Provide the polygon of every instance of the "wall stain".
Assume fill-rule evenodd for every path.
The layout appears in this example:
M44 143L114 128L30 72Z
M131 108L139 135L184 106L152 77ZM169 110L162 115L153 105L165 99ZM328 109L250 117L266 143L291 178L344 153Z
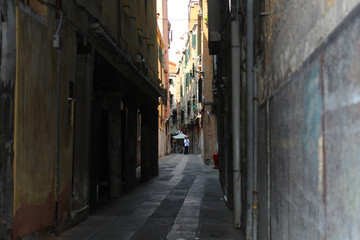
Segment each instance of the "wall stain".
M321 137L322 123L322 94L320 86L319 75L319 66L314 66L308 79L305 80L304 93L303 98L304 114L302 127L301 131L302 137L301 135L304 156L303 160L309 164L313 170L313 175L312 173L313 180L313 184L318 182L319 155L318 142Z
M36 232L42 229L51 228L53 224L54 212L55 208L54 199L54 192L48 193L48 195L44 203L40 205L30 204L27 203L23 196L19 200L20 204L20 208L16 211L13 222L13 239L20 239L25 236Z

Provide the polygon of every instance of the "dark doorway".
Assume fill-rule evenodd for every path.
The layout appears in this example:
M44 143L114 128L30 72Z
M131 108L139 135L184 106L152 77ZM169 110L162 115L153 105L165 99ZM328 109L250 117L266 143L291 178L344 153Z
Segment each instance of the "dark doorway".
M92 108L92 118L91 131L92 135L91 139L91 153L90 176L90 203L92 204L98 202L107 201L109 194L109 168L108 145L108 131L109 127L108 120L108 110L103 108L103 99L97 99L93 101Z
M136 170L136 181L140 181L141 179L141 164L142 166L141 157L141 139L142 123L142 119L141 115L140 110L137 110L137 138L136 145L137 143L136 155L137 159Z
M93 70L94 52L90 45L85 46L83 37L79 34L76 35L77 43L76 68L74 81L69 81L69 93L68 97L69 101L69 107L68 124L73 125L74 133L72 180L72 187L71 210L73 215L77 216L86 217L86 212L88 211L89 199L89 177L90 149L91 141L90 137L91 125L91 102L93 90L92 86Z
M126 168L125 164L126 156L126 150L127 132L127 124L128 114L128 110L124 105L122 102L121 111L121 166L122 172L121 177L122 181L122 185L125 186L125 180L126 172L125 174Z

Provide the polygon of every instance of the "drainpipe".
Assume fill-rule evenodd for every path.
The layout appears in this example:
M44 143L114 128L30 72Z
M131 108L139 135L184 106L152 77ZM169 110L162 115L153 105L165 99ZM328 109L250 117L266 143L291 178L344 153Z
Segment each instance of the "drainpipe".
M60 35L60 30L62 25L63 19L63 13L58 7L48 3L42 0L37 0L51 10L57 13L57 18L59 18L57 27L54 36L53 43L53 47L57 49L58 54L57 75L57 111L56 134L56 148L55 171L55 206L54 219L53 230L56 235L58 232L58 209L59 187L59 173L60 151L60 118L61 96L61 58ZM61 5L61 1L57 1L57 5Z
M233 144L233 201L234 209L233 220L234 228L240 228L241 222L241 187L240 164L240 146L241 148L240 139L240 89L241 85L240 74L241 53L240 44L240 25L238 20L231 22L231 44L232 52L231 56L232 60L232 82L231 80L232 88L232 118L233 132L232 136Z
M56 143L56 162L55 169L56 173L55 178L56 185L55 198L55 206L54 225L54 229L55 233L57 233L58 221L58 205L59 185L59 166L60 158L59 160L60 154L60 122L61 94L61 49L59 45L58 48L58 54L57 85L57 116ZM55 35L55 37L59 37L59 35ZM62 20L62 14L60 14L61 18Z
M253 11L253 0L247 0L246 9L246 61L247 65L246 69L247 83L247 144L246 142L247 148L247 205L248 203L246 230L246 239L252 239L252 231L255 232L252 228L253 222L252 214L253 204L253 191L254 187L253 183L254 163L253 153L254 149L254 109L253 104L254 94L253 71L253 48L254 34Z
M234 228L241 228L241 160L241 140L240 131L241 113L240 109L241 93L241 73L240 69L241 57L240 26L239 15L240 1L236 0L236 5L233 11L235 20L231 22L231 31L232 61L232 109L233 141L233 199L234 211L233 220Z
M253 72L254 76L254 89L253 94L255 97L253 98L254 118L254 128L253 133L254 131L253 150L253 197L252 222L252 226L253 240L257 240L257 226L258 204L258 200L257 179L257 156L258 124L258 97L257 93L258 75L258 70L256 66L255 67Z
M54 48L57 48L58 55L57 78L57 114L56 145L56 154L55 177L56 188L55 195L55 203L54 226L54 231L56 235L58 231L58 211L59 189L59 173L60 151L60 125L61 103L61 58L60 35L60 31L62 23L63 17L63 13L59 11L60 17L58 27L54 36Z

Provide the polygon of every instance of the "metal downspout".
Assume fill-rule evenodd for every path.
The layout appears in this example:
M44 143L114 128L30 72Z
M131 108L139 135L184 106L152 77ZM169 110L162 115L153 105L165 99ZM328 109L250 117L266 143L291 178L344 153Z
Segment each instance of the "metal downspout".
M257 233L258 201L258 196L257 175L257 158L258 128L258 101L255 99L258 99L257 91L258 83L258 71L256 65L253 72L254 76L254 83L253 94L255 97L253 98L254 118L254 126L253 131L254 135L253 146L253 192L252 223L252 235L253 235L252 239L255 240L257 239Z
M240 26L239 21L231 21L231 44L232 52L231 56L232 60L232 82L231 80L232 88L232 118L233 132L232 136L233 144L233 197L234 211L233 218L234 228L240 228L241 222L241 186L240 163L240 146L241 148L240 139L240 93L241 93L240 89L241 85L240 72L241 52L240 43Z
M247 150L247 204L248 204L246 228L246 239L257 240L252 238L252 234L254 229L252 229L253 225L252 211L253 209L253 194L254 184L253 180L254 166L254 160L253 156L254 146L254 108L253 104L254 94L253 71L253 65L254 55L253 57L254 48L253 44L254 40L254 34L253 11L253 0L247 0L246 9L246 61L247 65L246 69L247 83L247 144L246 142Z
M56 138L56 155L55 176L56 189L55 194L55 203L54 226L54 232L57 233L58 229L58 205L59 185L59 172L60 152L60 117L61 111L60 113L61 103L61 54L61 50L59 46L58 51L58 60L57 91L57 117Z

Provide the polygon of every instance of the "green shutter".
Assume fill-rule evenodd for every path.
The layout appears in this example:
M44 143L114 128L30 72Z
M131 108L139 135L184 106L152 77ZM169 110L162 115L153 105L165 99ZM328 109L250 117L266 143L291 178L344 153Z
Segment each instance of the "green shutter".
M198 28L198 35L197 39L198 43L197 46L197 52L198 56L201 56L201 52L202 44L201 46L202 42L201 44L202 37L201 32L201 23ZM200 16L199 19L200 21Z
M180 92L182 98L183 96L183 85L181 85L181 87Z
M161 62L162 54L162 49L160 45L158 51L159 49L159 59Z
M196 48L197 42L196 43L197 39L197 35L195 34L193 34L192 37L192 47L195 48Z
M162 53L162 49L160 45L159 47L159 60L162 67L162 68L166 67L164 65L164 54Z
M186 59L185 57L185 64L187 64L187 63L190 58L190 44L189 44L186 50L185 55Z
M190 76L192 78L196 77L195 76L195 66L194 62L192 66L192 70Z
M187 48L188 52L188 59L190 59L190 43L188 46L188 50Z

